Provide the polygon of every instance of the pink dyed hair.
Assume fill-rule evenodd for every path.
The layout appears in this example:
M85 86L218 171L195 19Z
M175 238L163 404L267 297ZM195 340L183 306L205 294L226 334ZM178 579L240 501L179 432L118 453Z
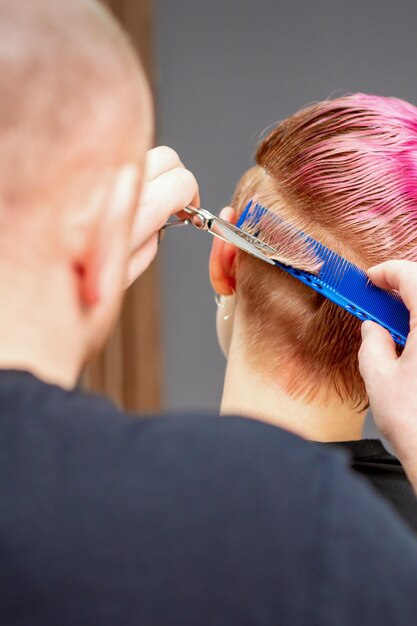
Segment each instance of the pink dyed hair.
M309 106L277 125L259 145L256 155L257 166L248 172L239 184L234 199L234 206L241 209L253 195L267 207L364 268L390 258L417 260L417 108L399 99L361 94L354 94ZM358 370L357 355L360 340L360 322L302 285L290 283L283 273L240 254L237 277L247 324L249 353L272 368L287 366L290 361L295 364L297 376L289 375L288 389L296 395L312 396L318 388L335 388L341 397L363 407L367 396ZM305 259L291 252L290 245L281 259L295 266L305 266ZM272 243L275 235L271 231L269 239Z

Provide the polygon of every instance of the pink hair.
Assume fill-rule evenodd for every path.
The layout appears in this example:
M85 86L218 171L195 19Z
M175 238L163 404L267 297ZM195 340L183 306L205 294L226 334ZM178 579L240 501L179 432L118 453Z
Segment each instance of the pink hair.
M361 94L355 94L317 105L317 114L312 116L306 125L304 115L292 129L294 135L300 134L296 164L288 163L288 173L284 181L284 187L298 187L301 194L319 200L324 197L331 198L331 203L326 202L326 212L319 210L318 220L323 226L331 229L334 223L349 233L348 240L357 239L357 249L371 262L392 257L417 260L417 108L399 99ZM265 153L265 141L259 152Z
M417 261L417 108L399 99L359 94L354 94L310 106L278 124L259 145L256 156L257 166L248 172L240 182L235 195L234 206L241 208L253 197L269 209L363 268L391 258L403 258ZM237 286L241 293L248 331L248 354L273 370L288 371L289 390L310 397L320 388L335 388L341 397L352 400L360 407L366 402L366 393L358 370L357 355L360 342L360 325L359 321L302 285L295 285L278 270L239 254ZM307 269L308 261L278 230L266 234L268 243L277 244L283 251L283 262Z

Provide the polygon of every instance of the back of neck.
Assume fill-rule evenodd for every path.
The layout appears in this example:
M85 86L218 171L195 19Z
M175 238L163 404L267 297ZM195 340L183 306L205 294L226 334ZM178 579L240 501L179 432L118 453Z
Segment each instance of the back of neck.
M18 272L16 268L7 268L0 266L0 299L3 304L0 311L0 369L12 369L29 371L46 382L54 383L66 388L72 388L78 377L83 357L81 337L77 330L77 319L72 313L72 301L64 287L64 279L60 276L55 277L53 273L44 272L44 277L37 278L36 272Z
M324 402L306 402L292 397L286 392L282 381L265 377L253 368L241 350L235 347L232 340L226 373L221 409L221 414L237 414L267 422L293 432L306 439L323 442L356 440L361 438L364 424L365 412L359 413L339 398L336 394Z

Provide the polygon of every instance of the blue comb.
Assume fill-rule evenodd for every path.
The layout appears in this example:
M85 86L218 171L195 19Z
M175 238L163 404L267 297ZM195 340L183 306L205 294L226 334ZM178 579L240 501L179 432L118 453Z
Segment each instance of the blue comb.
M370 320L377 323L389 331L395 342L401 346L405 345L409 330L409 312L397 293L379 288L370 282L365 272L333 251L306 234L291 227L292 231L305 241L306 245L322 265L317 274L313 274L284 264L274 259L275 265L279 267L300 281L361 320ZM252 233L255 229L262 230L262 224L265 218L273 219L285 224L280 218L261 205L250 201L240 216L237 226L244 232L249 229Z

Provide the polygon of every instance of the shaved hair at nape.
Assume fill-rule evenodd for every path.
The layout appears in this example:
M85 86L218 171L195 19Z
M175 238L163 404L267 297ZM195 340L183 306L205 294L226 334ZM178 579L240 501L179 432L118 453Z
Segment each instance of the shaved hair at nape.
M55 196L63 197L76 180L89 172L94 175L128 161L139 163L143 158L149 131L149 94L141 67L131 44L123 31L105 8L95 0L0 0L0 210L7 206L23 207L37 203L50 203Z

